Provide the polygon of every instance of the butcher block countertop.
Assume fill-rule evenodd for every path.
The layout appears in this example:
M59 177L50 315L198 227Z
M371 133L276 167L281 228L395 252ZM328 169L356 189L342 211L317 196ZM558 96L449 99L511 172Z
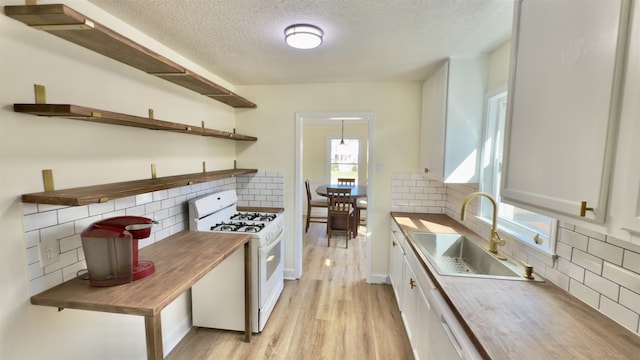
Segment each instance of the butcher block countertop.
M249 342L251 337L250 316L251 293L250 288L250 234L232 234L212 232L202 232L182 231L139 250L139 260L150 260L154 262L155 272L145 278L126 284L108 287L91 287L88 281L77 277L31 297L31 304L63 308L78 309L144 316L148 359L163 359L161 319L161 311L174 300L209 272L237 250L244 247L245 297L245 341Z
M428 263L425 257L417 249L410 235L412 231L461 233L471 239L481 240L478 236L446 215L391 212L392 216L420 261L456 315L483 357L490 359L516 359L520 360L565 359L640 359L640 337L618 324L550 282L536 282L445 276L439 275Z
M239 211L248 212L254 212L275 213L280 213L284 212L284 208L280 208L262 207L255 207L241 206L237 206L237 210Z

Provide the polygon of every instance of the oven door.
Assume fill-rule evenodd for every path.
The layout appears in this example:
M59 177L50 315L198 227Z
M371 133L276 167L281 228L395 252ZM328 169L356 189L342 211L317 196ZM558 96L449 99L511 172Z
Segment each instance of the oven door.
M259 299L259 307L262 313L267 309L267 314L260 314L266 318L269 316L270 310L265 308L272 308L277 300L283 287L283 249L284 229L281 229L279 234L269 243L262 247L258 248L258 261Z
M259 300L260 298L260 309L266 303L273 290L277 288L278 284L284 282L284 261L283 257L284 253L284 248L282 241L284 238L284 230L282 229L278 235L270 242L259 248L258 249L258 275L260 283Z

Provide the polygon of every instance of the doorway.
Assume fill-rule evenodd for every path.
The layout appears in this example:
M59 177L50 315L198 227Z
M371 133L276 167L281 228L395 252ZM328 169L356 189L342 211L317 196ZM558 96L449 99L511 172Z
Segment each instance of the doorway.
M357 122L366 124L366 134L367 138L365 151L368 156L367 165L367 179L366 184L360 183L367 186L368 202L367 216L373 207L374 199L372 195L374 192L374 183L371 174L373 174L374 154L370 145L373 134L374 114L363 112L338 112L336 113L295 113L295 120L296 143L295 158L295 188L294 211L295 220L294 259L294 265L293 274L285 274L287 278L298 278L302 275L303 263L303 242L304 228L302 220L303 212L306 202L306 191L303 185L304 162L303 159L304 147L303 140L304 128L313 124L335 124L343 121L347 124ZM367 229L366 236L366 257L367 261L366 266L367 282L371 282L369 280L371 276L371 233ZM330 181L329 177L325 181Z

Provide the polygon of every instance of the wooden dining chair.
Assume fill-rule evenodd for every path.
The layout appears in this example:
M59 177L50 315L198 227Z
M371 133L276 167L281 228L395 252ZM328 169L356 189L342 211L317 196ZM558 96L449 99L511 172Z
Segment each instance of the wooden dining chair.
M312 215L313 208L319 208L328 209L329 205L328 199L326 198L313 199L311 193L309 181L305 179L305 184L307 195L307 212L306 221L305 234L309 228L310 222L321 223L327 223L327 217L323 215Z
M330 240L334 230L343 231L346 233L346 242L345 248L348 248L348 243L351 237L355 220L353 202L351 198L351 189L347 188L332 188L327 188L327 193L329 201L329 205L327 219L327 228L328 246L330 246Z
M337 178L337 184L340 185L347 185L354 186L355 184L355 179L353 178Z

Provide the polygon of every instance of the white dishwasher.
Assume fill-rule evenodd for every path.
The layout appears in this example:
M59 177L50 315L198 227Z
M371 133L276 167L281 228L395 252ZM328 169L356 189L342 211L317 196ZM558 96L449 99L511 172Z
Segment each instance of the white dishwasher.
M429 291L428 300L430 305L429 328L429 354L428 359L441 360L449 360L453 359L472 360L481 359L480 355L442 296L436 288Z

